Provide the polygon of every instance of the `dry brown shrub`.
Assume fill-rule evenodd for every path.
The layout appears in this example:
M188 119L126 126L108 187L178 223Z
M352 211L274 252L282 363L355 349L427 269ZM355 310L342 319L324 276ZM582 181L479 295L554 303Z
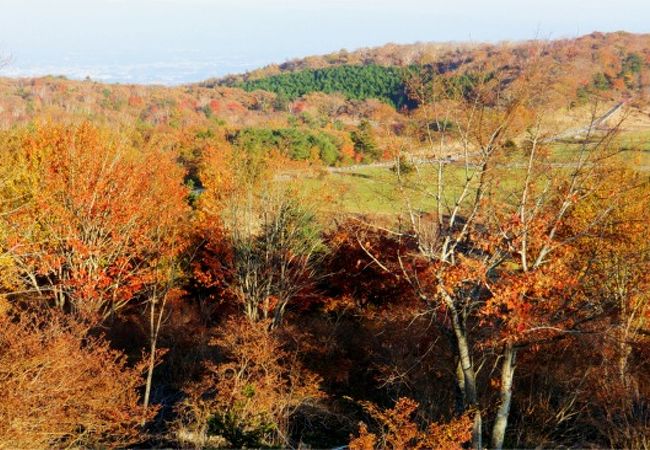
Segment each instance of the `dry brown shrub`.
M212 342L221 352L224 361L219 364L207 363L205 376L198 382L186 388L187 397L178 407L180 419L177 425L177 437L185 445L204 445L209 442L214 445L210 437L217 436L226 440L230 446L237 447L283 446L290 445L291 419L300 407L316 402L324 394L319 390L320 378L304 369L294 354L285 350L277 330L270 330L270 320L253 323L243 319L233 319L226 323L220 334Z
M359 436L351 440L349 446L350 450L363 450L386 449L398 450L409 449L417 450L437 448L451 450L461 450L464 444L470 441L472 437L472 421L468 413L447 423L439 423L433 422L423 431L413 417L418 407L418 403L408 398L400 398L392 409L381 410L374 404L367 402L363 403L364 408L378 424L380 430L379 435L369 432L365 424L361 423L359 429Z
M141 424L151 419L156 413L156 408L151 408L145 413L140 403L138 389L142 382L140 369L127 367L125 358L121 353L110 348L104 339L89 336L82 326L58 316L40 317L20 313L12 317L8 314L0 315L0 436L0 449L15 449L87 447L115 448L130 445L143 440Z

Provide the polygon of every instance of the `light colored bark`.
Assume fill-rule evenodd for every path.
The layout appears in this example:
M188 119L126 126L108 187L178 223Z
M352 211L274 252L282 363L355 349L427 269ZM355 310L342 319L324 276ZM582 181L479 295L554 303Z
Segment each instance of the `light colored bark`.
M502 365L500 395L500 403L494 423L492 432L491 447L496 450L502 450L508 421L512 395L512 388L515 366L516 349L511 344L507 344L504 352Z
M482 419L477 395L476 376L472 360L466 331L461 321L460 315L452 299L447 293L443 293L443 297L451 316L454 333L456 340L460 368L463 375L463 384L459 384L459 388L463 388L463 395L465 399L466 406L474 410L474 419L472 445L474 449L479 450L482 448Z
M144 410L147 411L150 401L156 358L157 345L159 334L164 317L167 300L167 292L162 296L162 300L159 300L155 289L153 295L150 301L150 350L145 387L145 392L143 400ZM159 308L157 311L156 308L159 304Z

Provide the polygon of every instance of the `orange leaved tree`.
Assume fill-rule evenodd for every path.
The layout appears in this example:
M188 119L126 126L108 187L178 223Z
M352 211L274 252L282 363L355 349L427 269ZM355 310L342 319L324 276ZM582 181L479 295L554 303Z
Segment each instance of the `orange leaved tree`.
M3 171L14 173L6 189L13 188L13 192L3 193L3 198L10 203L1 219L5 245L14 269L22 280L23 287L13 294L30 292L29 301L37 298L96 323L103 320L123 308L134 299L144 295L155 285L165 281L160 278L169 271L161 270L161 266L174 259L182 247L182 231L188 211L182 172L170 155L154 151L141 152L85 122L78 126L44 125L6 137L1 150Z
M138 150L127 145L120 137L84 123L77 126L45 125L4 136L0 172L7 181L3 184L1 224L4 265L8 267L12 279L2 282L12 301L36 308L45 303L72 314L92 325L99 324L130 304L145 304L150 320L150 356L144 403L149 402L157 339L164 316L168 293L172 291L177 272L176 261L184 247L185 229L189 215L188 193L183 184L184 173L171 154L154 150Z
M482 448L484 393L477 378L482 362L495 355L502 368L498 403L492 423L491 447L503 447L510 408L516 355L522 349L583 332L584 324L597 318L602 306L581 292L581 272L574 269L586 264L572 257L584 237L596 233L628 192L629 183L609 183L618 173L608 162L615 156L618 124L603 130L594 108L591 120L570 134L579 136L559 154L554 143L567 134L558 134L554 115L554 96L548 74L558 69L534 46L509 59L480 66L468 64L461 79L438 74L417 78L412 90L422 105L425 143L434 158L434 170L415 174L397 173L405 197L407 227L395 233L414 248L403 253L392 267L380 257L372 257L387 270L403 274L429 309L443 333L450 337L454 347L458 412L474 410L473 448ZM415 184L433 203L435 210L428 212L418 211L408 189Z

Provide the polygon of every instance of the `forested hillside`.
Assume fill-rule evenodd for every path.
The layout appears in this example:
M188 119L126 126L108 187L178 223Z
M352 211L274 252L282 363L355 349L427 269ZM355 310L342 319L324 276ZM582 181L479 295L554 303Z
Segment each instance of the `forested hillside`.
M503 448L650 448L650 36L616 33L594 34L573 40L497 44L391 46L305 59L222 80L175 87L106 84L53 77L0 80L0 392L0 449L63 448L345 448L360 450Z
M397 68L421 67L439 74L451 74L460 67L469 64L483 65L490 59L507 60L510 55L523 51L535 42L520 43L478 44L426 44L398 45L390 44L383 47L340 52L290 61L280 65L273 65L241 75L235 75L205 82L206 86L223 85L242 86L249 90L257 88L292 96L314 91L330 92L339 91L352 98L365 98L369 96L389 99L395 104L401 105L406 102L396 102L392 96L391 87L400 77L404 82L404 72ZM595 33L578 38L553 41L548 43L546 50L556 63L563 66L562 70L557 72L558 80L572 89L566 94L582 96L585 89L596 89L605 94L631 94L640 93L644 98L648 97L650 49L650 35L638 35L622 32L609 34ZM376 77L382 66L386 76L380 79L376 90L369 89L364 82L357 82L358 78L369 81ZM342 88L336 84L342 74L350 76L351 82ZM384 78L392 80L387 86Z
M309 69L252 80L247 80L234 86L241 87L247 91L262 90L273 92L286 99L293 100L313 92L321 92L329 94L340 93L351 99L364 100L368 98L377 98L388 102L398 109L408 103L404 71L396 67L384 67L375 65L357 66L343 65L324 69Z

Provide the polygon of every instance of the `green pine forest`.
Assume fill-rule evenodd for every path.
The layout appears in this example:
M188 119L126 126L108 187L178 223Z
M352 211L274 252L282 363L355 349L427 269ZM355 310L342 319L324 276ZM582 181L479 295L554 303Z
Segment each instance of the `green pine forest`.
M249 91L262 90L273 92L291 101L310 93L315 92L334 93L339 92L351 99L362 100L370 98L377 98L385 101L398 108L405 106L409 103L404 84L405 73L404 69L397 67L385 67L372 64L373 65L357 66L345 65L320 69L309 69L296 72L284 73L268 77L240 82L235 85Z

